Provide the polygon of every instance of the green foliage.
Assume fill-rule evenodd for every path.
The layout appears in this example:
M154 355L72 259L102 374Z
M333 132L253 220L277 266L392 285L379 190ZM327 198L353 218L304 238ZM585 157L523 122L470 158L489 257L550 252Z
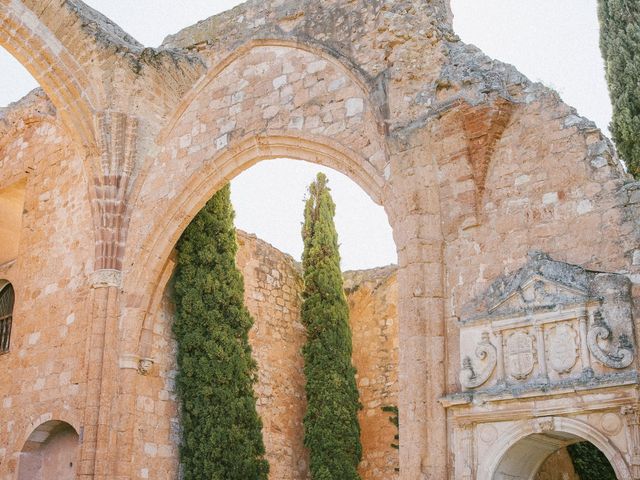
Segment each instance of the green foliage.
M626 163L629 171L636 179L640 178L640 84L638 80L640 76L640 3L636 0L599 0L600 46L606 69L606 75L613 107L613 119L611 125L612 134L619 152Z
M188 226L177 245L178 255L175 280L176 317L173 329L178 343L178 366L177 389L181 403L183 437L180 454L185 480L266 480L269 467L264 457L265 451L262 436L262 423L256 411L253 387L256 376L256 368L248 341L248 332L254 322L244 305L243 294L244 288L243 279L235 263L237 245L233 221L234 213L230 201L230 190L227 184L212 198Z
M398 431L394 436L395 443L390 444L391 447L395 449L399 449L399 411L397 406L383 406L382 411L394 414L389 418L390 423L394 425Z
M567 448L577 474L581 480L616 480L616 476L614 471L606 457L599 449L589 442L584 441L571 445Z
M391 443L390 446L395 449L399 451L399 411L397 406L383 406L382 409L385 413L386 412L394 414L390 418L389 416L389 420L396 428L397 432L394 436L395 443ZM396 467L394 471L399 472L399 467Z
M307 412L304 419L305 431L305 444L310 451L310 467L313 480L352 480L359 479L357 468L362 456L357 412L361 408L355 381L355 370L351 362L352 346L348 306L344 295L337 236L334 224L335 205L330 195L326 177L320 173L309 188L309 197L305 206L302 235L304 243L303 264L305 288L303 293L302 320L307 330L307 341L303 349L306 376Z

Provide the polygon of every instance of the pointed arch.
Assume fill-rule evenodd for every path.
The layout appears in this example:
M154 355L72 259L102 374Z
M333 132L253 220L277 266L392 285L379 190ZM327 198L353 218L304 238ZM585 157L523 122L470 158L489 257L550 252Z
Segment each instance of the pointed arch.
M95 144L92 117L95 98L87 75L82 66L57 37L41 20L37 15L18 0L0 0L0 44L26 68L42 87L55 106L65 126L72 137L82 146L93 150ZM56 11L53 15L63 15L63 12Z

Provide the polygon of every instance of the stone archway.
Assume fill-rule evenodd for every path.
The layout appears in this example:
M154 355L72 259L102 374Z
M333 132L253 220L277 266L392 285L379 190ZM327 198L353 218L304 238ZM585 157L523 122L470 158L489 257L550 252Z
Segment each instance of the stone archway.
M79 455L79 436L75 429L67 422L52 420L42 424L31 433L23 447L20 456L17 480L47 480L51 479L64 480L74 480L76 476L77 466Z
M534 480L540 468L548 457L559 450L572 444L584 441L588 441L603 453L609 462L619 480L631 480L632 476L627 465L618 449L598 430L584 422L574 419L548 417L532 422L534 423L517 424L502 436L493 449L494 455L482 463L478 473L478 480Z
M390 145L380 118L380 104L373 85L362 81L336 56L288 42L273 41L249 46L215 69L194 88L194 92L176 112L167 129L156 138L158 150L146 159L132 197L135 204L131 211L128 245L123 260L124 322L119 349L124 363L131 366L150 357L148 347L154 324L154 303L162 291L170 253L183 230L205 203L221 186L258 161L277 158L289 158L318 163L342 172L362 187L374 201L385 208L393 231L399 258L398 286L402 293L398 308L401 341L407 343L400 360L401 382L399 403L407 406L401 410L401 454L408 476L417 477L421 471L441 475L445 470L446 444L439 441L436 455L433 447L427 448L427 437L445 437L446 423L443 408L427 399L429 387L442 394L444 386L444 369L436 368L427 381L422 371L432 363L441 364L444 360L443 322L436 312L441 312L441 277L437 266L442 250L438 218L435 170L430 167L420 170L420 186L395 180L396 170L407 165L401 160L391 162ZM133 373L133 368L119 374L124 378ZM421 202L429 203L429 209L417 205ZM134 382L120 381L127 387ZM427 335L433 340L427 346Z
M67 45L51 30L44 19L44 15L39 16L23 2L0 1L0 44L29 71L41 86L56 107L68 132L80 145L91 146L95 143L92 125L92 111L95 106L95 96L86 71L75 56L76 52L67 49ZM63 10L50 8L49 20L70 15Z

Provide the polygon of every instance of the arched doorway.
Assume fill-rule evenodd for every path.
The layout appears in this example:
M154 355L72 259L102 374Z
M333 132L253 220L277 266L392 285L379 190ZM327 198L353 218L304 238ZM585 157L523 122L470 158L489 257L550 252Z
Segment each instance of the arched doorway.
M75 480L76 472L79 450L79 436L75 429L68 423L54 420L43 423L33 431L25 443L20 454L18 473L18 480Z
M577 435L570 433L558 431L552 431L543 433L535 433L522 438L510 447L502 457L491 478L495 480L585 480L591 479L608 480L627 478L618 474L605 454L592 443Z

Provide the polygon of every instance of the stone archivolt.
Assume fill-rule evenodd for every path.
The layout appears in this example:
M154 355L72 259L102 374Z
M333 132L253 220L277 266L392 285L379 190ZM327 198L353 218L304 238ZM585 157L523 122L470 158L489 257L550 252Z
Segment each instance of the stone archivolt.
M551 416L559 434L590 439L608 455L621 478L639 477L638 437L628 421L617 434L612 415L637 405L636 305L640 270L640 185L627 176L608 139L553 92L463 42L453 33L449 1L254 0L172 35L157 49L146 48L107 18L77 1L0 0L0 43L38 79L43 90L0 112L0 212L20 191L22 218L6 236L17 253L0 265L0 278L11 282L16 292L11 352L0 356L0 425L0 477L11 477L17 470L21 449L38 422L65 420L83 437L77 471L84 479L171 478L180 431L175 415L170 324L163 295L172 273L171 252L182 231L217 188L259 160L281 157L312 161L338 169L362 186L387 211L397 247L398 403L400 414L400 475L401 479L492 478L497 468L514 466L495 458L495 452L519 452L477 440L520 442L525 434L546 442L551 432L534 433L531 419ZM562 263L542 256L526 259L528 250L548 251Z

